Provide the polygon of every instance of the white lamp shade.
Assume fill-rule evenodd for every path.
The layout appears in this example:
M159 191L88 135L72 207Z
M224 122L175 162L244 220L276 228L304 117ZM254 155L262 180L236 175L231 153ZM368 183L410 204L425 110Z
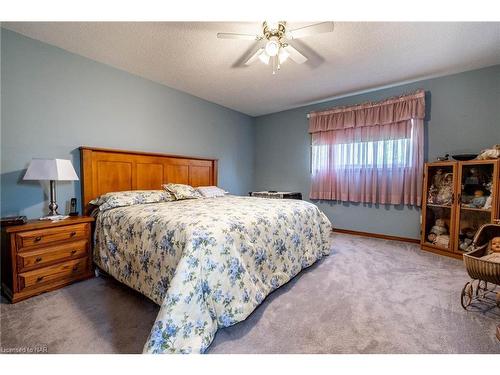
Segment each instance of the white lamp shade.
M65 181L79 180L70 160L60 159L32 159L24 177L24 180L52 180Z

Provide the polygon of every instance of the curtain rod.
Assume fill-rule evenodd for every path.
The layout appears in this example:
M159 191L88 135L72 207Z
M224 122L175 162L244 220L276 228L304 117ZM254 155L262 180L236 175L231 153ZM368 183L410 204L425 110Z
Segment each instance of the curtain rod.
M414 91L396 96L389 97L385 99L377 101L368 101L361 103L352 105L340 106L336 108L340 109L344 108L360 106L367 105L371 105L373 106L380 105L387 101L396 100L415 95L422 93L420 92L425 92L425 90L421 89L416 89ZM306 117L308 120L311 116L311 113L318 112L324 112L329 111L336 107L333 107L333 108L316 111L312 111L308 113L307 113Z

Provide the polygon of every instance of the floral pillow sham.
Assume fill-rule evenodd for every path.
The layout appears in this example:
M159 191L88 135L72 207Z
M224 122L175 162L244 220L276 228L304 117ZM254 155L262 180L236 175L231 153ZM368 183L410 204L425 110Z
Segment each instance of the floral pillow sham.
M175 198L177 200L191 199L202 198L202 196L196 189L189 185L169 183L162 186L166 191L171 193Z
M216 186L201 186L196 188L196 189L203 197L208 198L221 197L226 195L227 193L226 191Z
M170 192L163 190L138 190L134 191L130 191L112 192L104 194L88 203L98 207L100 211L105 211L117 207L121 207L135 205L139 204L156 203L169 202L175 200L175 199Z

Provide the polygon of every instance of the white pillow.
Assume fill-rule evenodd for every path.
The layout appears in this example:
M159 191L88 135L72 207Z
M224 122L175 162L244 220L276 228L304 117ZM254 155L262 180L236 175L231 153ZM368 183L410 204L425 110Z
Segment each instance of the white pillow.
M201 186L196 188L196 189L203 197L208 198L220 197L225 195L228 193L227 192L220 188L216 186Z

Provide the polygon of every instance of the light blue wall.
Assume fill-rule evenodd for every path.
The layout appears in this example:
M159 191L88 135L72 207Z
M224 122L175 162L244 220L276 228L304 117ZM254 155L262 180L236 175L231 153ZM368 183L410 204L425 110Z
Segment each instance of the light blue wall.
M78 147L83 145L219 158L219 186L237 194L245 194L252 188L253 174L254 131L251 117L105 65L28 38L2 28L1 38L1 215L22 214L35 218L45 213L47 197L39 183L22 181L25 170L32 157L72 159L76 170L80 174ZM80 183L65 182L57 184L59 205L64 209L71 197L77 197L80 203Z
M448 153L453 154L460 153L475 152L500 142L500 65L492 67L418 82L339 99L255 118L255 189L264 189L301 191L305 198L309 196L310 180L310 137L307 131L308 127L307 113L313 110L324 109L336 106L356 104L367 101L376 101L422 88L426 91L426 102L428 115L425 137L426 142L425 153L426 160L435 160L436 156ZM414 238L419 238L420 210L412 207L359 204L340 202L323 202L318 204L335 226L340 228Z

